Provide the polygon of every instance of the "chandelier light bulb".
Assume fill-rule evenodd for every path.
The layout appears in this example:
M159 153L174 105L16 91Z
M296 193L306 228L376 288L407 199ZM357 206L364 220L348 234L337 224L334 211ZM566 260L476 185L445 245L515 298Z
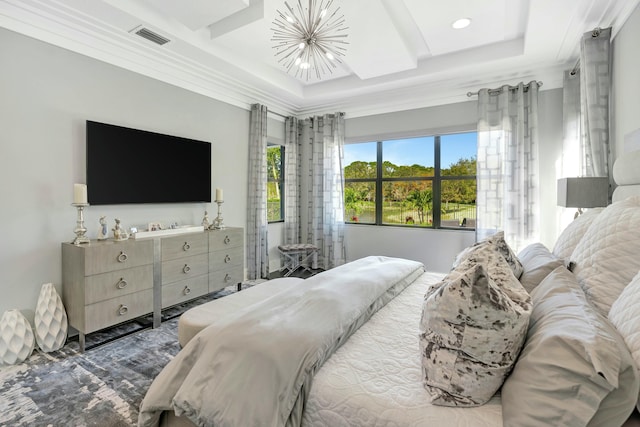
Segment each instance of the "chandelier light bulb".
M340 12L340 8L334 4L341 0L285 0L284 5L284 12L276 11L276 16L271 29L273 33L272 41L278 63L285 67L286 71L300 78L304 78L308 81L313 74L319 80L323 75L331 74L346 52L347 27L344 16Z

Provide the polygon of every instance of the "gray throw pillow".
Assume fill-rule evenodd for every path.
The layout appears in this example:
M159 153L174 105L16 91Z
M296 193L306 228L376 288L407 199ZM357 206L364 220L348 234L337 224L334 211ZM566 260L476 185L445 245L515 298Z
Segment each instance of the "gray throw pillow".
M635 406L640 385L634 362L622 339L611 324L588 301L575 276L564 267L558 267L541 282L532 292L533 309L526 341L519 358L512 372L503 385L502 394L503 424L510 427L531 426L577 426L602 427L622 425Z
M529 296L523 288L521 293L510 292L514 296L520 296L524 299L512 299L505 290L521 286L501 256L502 269L510 276L511 282L508 286L504 283L497 285L483 263L475 263L465 270L460 270L446 276L440 286L432 288L425 298L420 326L420 342L424 386L430 392L432 404L447 406L475 406L485 404L501 386L517 357L525 338L531 306Z
M527 246L519 252L517 256L523 267L523 272L519 280L525 289L530 292L549 274L557 268L564 265L564 261L551 253L547 247L540 243L534 243Z

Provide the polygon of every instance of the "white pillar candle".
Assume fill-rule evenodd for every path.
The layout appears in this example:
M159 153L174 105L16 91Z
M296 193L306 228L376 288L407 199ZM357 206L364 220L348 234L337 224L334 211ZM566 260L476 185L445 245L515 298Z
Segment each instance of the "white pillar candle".
M76 204L87 204L87 186L84 184L75 183L77 184L74 184L74 194L73 203Z
M223 201L223 190L219 188L216 188L216 200L214 201Z

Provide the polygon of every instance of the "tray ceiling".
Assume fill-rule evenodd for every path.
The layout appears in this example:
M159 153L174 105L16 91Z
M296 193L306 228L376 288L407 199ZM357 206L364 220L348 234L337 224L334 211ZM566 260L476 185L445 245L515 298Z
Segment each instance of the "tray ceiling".
M253 102L263 103L276 112L301 116L344 110L351 117L464 101L468 91L537 79L543 82L542 90L561 87L563 71L574 66L578 56L580 35L595 28L612 26L614 35L638 4L640 0L425 0L334 0L347 20L349 45L343 63L331 74L307 81L288 74L275 58L271 40L272 24L278 10L284 10L284 0L0 0L0 26L163 81L245 108ZM141 27L170 40L161 46L135 34ZM452 30L451 23L461 17L472 18L471 26L461 30ZM299 0L287 0L291 5Z

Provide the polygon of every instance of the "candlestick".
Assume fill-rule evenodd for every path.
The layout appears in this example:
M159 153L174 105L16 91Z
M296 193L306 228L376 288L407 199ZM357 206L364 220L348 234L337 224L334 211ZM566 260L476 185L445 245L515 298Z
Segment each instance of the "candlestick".
M77 224L74 230L76 237L72 242L74 245L78 245L88 243L90 243L90 239L85 236L87 230L84 226L84 222L83 211L86 206L90 206L86 203L73 203L72 205L76 207L78 212L77 219Z
M218 206L217 217L215 218L211 227L214 229L222 229L226 228L226 227L223 222L222 213L222 209L221 207L224 202L221 200L217 200L214 202L216 202Z
M216 202L223 202L223 190L220 188L216 188Z
M84 184L75 183L77 184L74 184L74 194L73 203L77 205L82 204L87 204L87 186Z

